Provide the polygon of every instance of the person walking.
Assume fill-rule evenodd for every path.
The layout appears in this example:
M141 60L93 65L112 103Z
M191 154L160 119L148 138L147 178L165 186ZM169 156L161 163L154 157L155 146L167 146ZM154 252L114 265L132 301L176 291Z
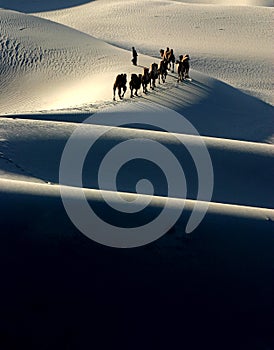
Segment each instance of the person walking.
M133 65L137 66L137 59L138 55L137 52L133 46L132 48L132 57L133 55L132 61Z

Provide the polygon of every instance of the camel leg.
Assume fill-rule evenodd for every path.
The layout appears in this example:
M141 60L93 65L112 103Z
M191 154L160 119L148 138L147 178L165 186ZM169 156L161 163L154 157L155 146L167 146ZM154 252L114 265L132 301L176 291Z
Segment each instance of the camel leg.
M119 89L119 96L121 100L123 99L124 93L122 95L122 86L120 86Z
M178 78L177 82L183 81L182 80L182 72L180 71L178 71Z
M127 88L126 86L123 87L123 91L122 98L123 98L126 92Z
M115 101L115 96L116 88L114 84L113 91L113 101Z

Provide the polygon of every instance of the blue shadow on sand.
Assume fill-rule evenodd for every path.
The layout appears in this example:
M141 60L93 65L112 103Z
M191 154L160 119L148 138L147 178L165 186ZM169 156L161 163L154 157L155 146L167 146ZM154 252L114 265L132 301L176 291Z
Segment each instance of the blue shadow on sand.
M58 10L68 8L85 4L95 0L57 0L59 1L53 0L44 1L24 0L0 0L0 8L8 9L9 10L13 10L25 13L42 12Z

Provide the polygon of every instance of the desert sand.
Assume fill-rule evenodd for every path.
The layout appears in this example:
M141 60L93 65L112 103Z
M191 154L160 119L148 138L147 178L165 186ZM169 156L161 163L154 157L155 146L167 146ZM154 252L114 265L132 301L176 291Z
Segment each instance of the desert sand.
M166 339L151 340L150 346L167 341L168 347L177 350L181 335L194 349L201 339L195 337L194 323L211 347L218 346L217 336L208 331L214 329L226 340L219 348L270 349L271 333L271 270L273 266L274 172L273 65L273 2L268 0L219 1L117 0L78 1L70 0L39 2L32 0L0 0L0 150L1 264L4 268L2 294L3 307L0 336L4 347L27 344L28 348L73 349L90 348L90 321L102 344L109 341L112 349L122 337L127 348L140 348L142 342L137 330L140 324L166 335ZM143 139L160 143L174 154L185 171L188 194L183 198L173 195L169 203L172 212L185 205L183 213L166 235L147 246L125 250L104 247L82 235L67 216L60 195L63 184L72 190L72 198L77 185L72 178L65 184L60 181L60 164L65 145L81 123L90 117L91 121L80 129L80 141L95 140L98 134L103 134L95 152L87 157L82 178L85 195L95 212L119 226L127 227L147 220L164 207L167 187L161 175L144 162L125 168L117 178L117 189L108 179L101 188L96 173L104 152L121 143L138 137L140 147ZM145 94L140 89L139 96L131 99L128 89L123 100L113 101L112 87L117 74L126 73L129 81L132 73L140 74L145 66L160 62L159 49L173 48L176 56L187 53L191 56L190 81L177 82L177 74L169 72L166 82ZM196 135L169 124L168 133L157 128L157 114L170 110L179 113L196 128L211 157L214 176L214 186L210 202L197 195L197 176L193 163L178 140L200 152ZM149 190L136 195L136 182L147 174L154 187L153 199L143 213L134 217L114 212L110 205L117 206L117 192L129 201L146 201ZM185 232L186 224L196 204L204 201L209 209L199 227L188 236ZM117 120L131 114L153 113L153 125L117 125ZM138 50L138 66L131 65L131 46ZM114 329L107 338L101 329L114 325ZM170 334L174 334L174 346L170 346ZM106 195L109 201L109 207L103 202ZM124 330L119 333L117 322Z

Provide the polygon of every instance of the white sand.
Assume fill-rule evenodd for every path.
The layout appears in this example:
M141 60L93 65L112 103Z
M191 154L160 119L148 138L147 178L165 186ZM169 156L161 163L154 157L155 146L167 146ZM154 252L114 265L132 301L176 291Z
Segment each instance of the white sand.
M146 0L136 1L115 1L99 0L82 6L66 10L41 14L42 16L82 31L117 46L130 50L133 45L141 52L153 56L158 55L160 47L164 49L168 46L174 49L177 56L182 53L189 53L192 58L192 68L214 77L221 79L238 88L261 98L268 103L272 103L272 69L273 35L272 8L245 6L217 6L198 4L186 4L173 1L150 1ZM233 2L225 2L229 4Z
M273 208L273 187L270 182L273 177L273 147L266 143L273 143L272 68L272 42L273 32L271 18L273 10L269 1L230 2L225 6L217 0L210 4L174 1L122 1L98 0L74 7L54 6L54 2L48 2L49 7L36 6L34 2L1 2L2 7L28 12L46 11L50 9L55 11L25 14L4 9L0 11L0 43L1 47L0 68L0 113L8 118L0 120L0 165L1 177L5 178L4 193L7 188L7 180L13 189L25 182L58 183L59 162L65 142L76 127L75 121L83 117L69 112L90 113L108 107L114 112L125 113L130 110L141 111L156 105L160 108L166 106L184 115L199 131L212 154L215 179L213 202L221 203L215 206L217 215L223 215L218 205L228 204L229 212L237 216L237 206L260 208ZM112 102L112 87L116 74L123 73L142 72L142 67L158 60L159 48L172 47L177 56L182 53L190 53L192 83L176 84L176 74L168 76L167 83L139 99L130 100L128 91L124 102ZM165 137L163 142L172 143L172 136L163 136L160 132L134 131L117 128L115 140L122 140L135 134L155 140ZM139 67L132 67L130 48L134 45L139 53ZM124 192L132 192L124 178ZM26 193L32 194L32 187L24 185ZM86 185L91 189L95 186L92 181ZM196 199L193 192L188 198ZM18 119L10 119L16 114ZM58 115L51 114L56 110Z

